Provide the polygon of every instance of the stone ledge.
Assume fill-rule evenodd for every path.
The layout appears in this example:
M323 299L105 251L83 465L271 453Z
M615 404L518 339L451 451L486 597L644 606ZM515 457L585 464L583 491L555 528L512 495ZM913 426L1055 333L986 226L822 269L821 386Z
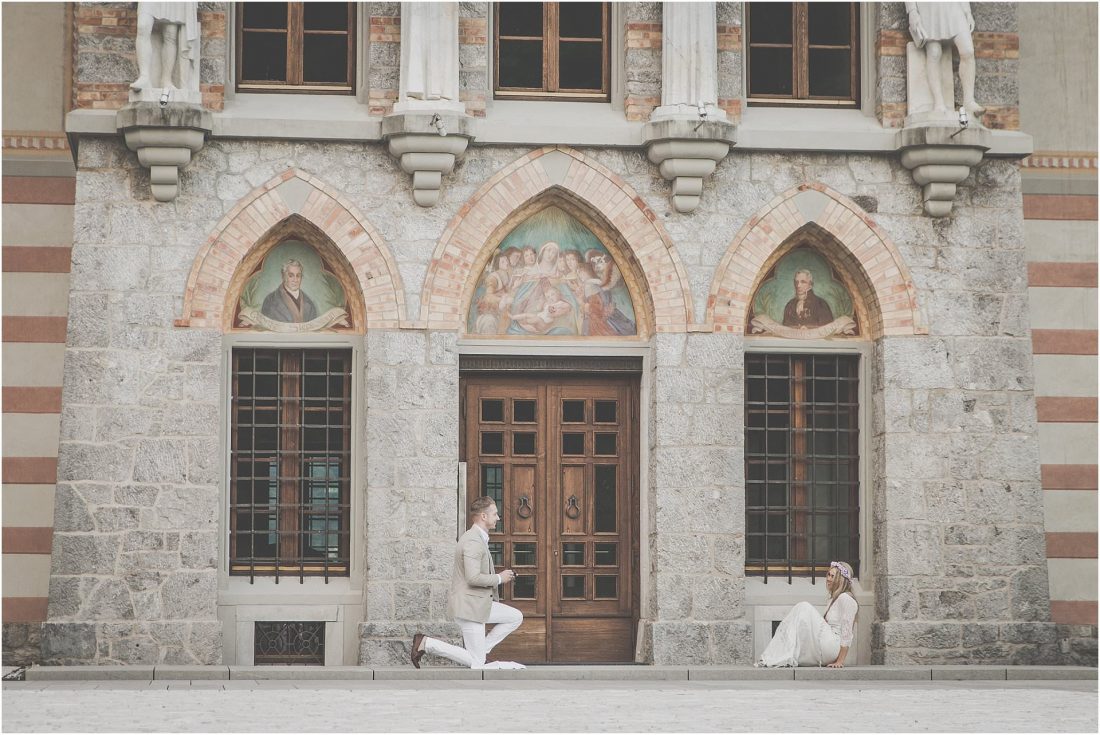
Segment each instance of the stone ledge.
M760 669L746 666L658 666L636 665L572 666L532 666L524 670L473 670L446 666L415 669L410 666L372 668L353 666L188 666L182 665L88 666L33 666L26 671L27 681L183 680L330 681L376 680L381 681L497 680L635 681L935 681L985 680L990 681L1067 680L1097 680L1097 668L1080 666L856 666L837 669L818 667Z

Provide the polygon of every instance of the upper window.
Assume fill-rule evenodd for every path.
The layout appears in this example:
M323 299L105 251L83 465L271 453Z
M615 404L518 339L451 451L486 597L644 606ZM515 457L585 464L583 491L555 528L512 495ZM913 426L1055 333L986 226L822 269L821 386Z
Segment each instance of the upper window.
M609 99L608 3L594 2L547 3L525 2L506 2L496 4L495 43L495 93L498 98L559 98L604 101Z
M807 2L760 2L748 4L747 30L748 46L748 96L751 104L794 104L857 107L859 90L858 11L856 3Z
M237 87L241 90L256 91L352 93L354 69L354 3L312 2L304 3L248 2L237 4Z

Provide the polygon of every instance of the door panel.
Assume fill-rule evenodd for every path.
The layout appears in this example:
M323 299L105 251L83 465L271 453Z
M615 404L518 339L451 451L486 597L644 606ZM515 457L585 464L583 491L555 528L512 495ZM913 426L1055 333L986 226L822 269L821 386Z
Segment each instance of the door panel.
M637 617L636 583L637 506L636 377L526 377L477 375L462 378L464 426L462 449L468 472L468 503L483 494L493 497L501 508L501 521L489 538L497 566L514 568L518 580L502 588L502 600L519 608L525 615L524 625L494 651L493 658L529 662L593 662L632 661Z

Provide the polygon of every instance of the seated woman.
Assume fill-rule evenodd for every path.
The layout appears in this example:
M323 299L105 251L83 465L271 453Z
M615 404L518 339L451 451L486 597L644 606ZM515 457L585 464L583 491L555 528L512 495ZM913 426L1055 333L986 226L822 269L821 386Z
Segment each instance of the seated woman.
M810 602L799 602L781 621L773 638L763 652L756 666L775 667L825 665L831 668L842 668L853 639L855 619L859 607L852 593L852 568L845 562L832 561L826 577L826 588L831 598L823 617Z

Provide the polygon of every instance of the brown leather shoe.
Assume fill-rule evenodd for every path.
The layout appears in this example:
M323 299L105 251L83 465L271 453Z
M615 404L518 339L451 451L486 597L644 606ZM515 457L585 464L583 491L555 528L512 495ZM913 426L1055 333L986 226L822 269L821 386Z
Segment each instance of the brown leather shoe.
M419 649L425 637L423 633L416 633L412 639L411 656L411 662L416 669L420 669L420 661L425 652Z

